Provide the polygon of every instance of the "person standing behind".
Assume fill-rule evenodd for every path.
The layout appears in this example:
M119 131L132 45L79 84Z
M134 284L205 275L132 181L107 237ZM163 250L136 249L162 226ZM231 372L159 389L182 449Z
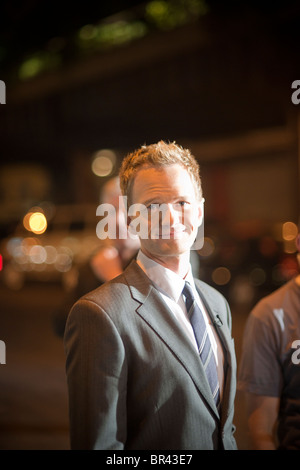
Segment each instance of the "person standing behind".
M300 354L298 350L300 343L300 276L299 274L271 294L261 299L251 311L246 323L238 379L238 390L245 392L247 419L251 448L259 450L300 450ZM298 252L300 251L300 234L298 234L296 241Z
M190 252L196 238L203 214L202 190L198 164L189 151L176 144L161 141L156 144L144 146L128 155L123 161L120 172L120 187L129 204L129 228L138 232L141 248L137 257L121 275L88 294L76 303L69 314L65 335L66 367L69 395L71 449L139 450L236 449L233 421L236 383L236 362L231 330L231 314L227 301L218 291L193 277L190 261Z
M59 337L63 337L67 318L69 312L74 303L85 294L95 289L105 282L119 275L136 255L139 248L139 240L127 237L115 237L115 238L102 241L99 240L99 246L86 261L79 266L77 279L72 289L68 293L59 307L53 315L53 327L55 332ZM125 208L120 203L121 193L119 181L119 177L112 177L104 185L101 192L101 204L109 204L116 210L117 230L127 230L125 215Z

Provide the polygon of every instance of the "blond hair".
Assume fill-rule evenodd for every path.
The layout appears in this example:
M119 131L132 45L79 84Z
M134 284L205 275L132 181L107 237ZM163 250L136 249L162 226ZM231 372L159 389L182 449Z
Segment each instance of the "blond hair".
M119 175L120 181L120 185L123 196L127 196L130 202L131 191L134 178L139 169L144 168L160 168L175 164L181 165L189 174L194 186L197 198L200 200L202 199L202 190L199 165L194 157L188 149L185 149L174 142L172 143L168 143L162 141L147 146L143 146L129 154L124 159L121 166Z

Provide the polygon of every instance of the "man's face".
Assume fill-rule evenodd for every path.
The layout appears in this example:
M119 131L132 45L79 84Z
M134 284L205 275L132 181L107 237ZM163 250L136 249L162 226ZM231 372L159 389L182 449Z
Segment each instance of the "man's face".
M145 254L153 258L164 256L177 256L189 251L195 240L198 228L202 220L202 203L197 199L194 185L187 171L179 163L161 168L142 168L136 175L133 184L131 198L132 204L141 204L147 209L139 219L141 223L140 231L143 235L140 238L141 247ZM135 217L131 218L135 223Z

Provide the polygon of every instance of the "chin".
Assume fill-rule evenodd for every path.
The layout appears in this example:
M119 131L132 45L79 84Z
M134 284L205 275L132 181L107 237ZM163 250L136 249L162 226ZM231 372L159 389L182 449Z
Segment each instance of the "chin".
M190 249L192 245L189 241L180 239L180 240L176 239L166 240L160 239L159 248L157 245L157 247L162 255L170 256L171 255L177 256L185 253L190 250Z

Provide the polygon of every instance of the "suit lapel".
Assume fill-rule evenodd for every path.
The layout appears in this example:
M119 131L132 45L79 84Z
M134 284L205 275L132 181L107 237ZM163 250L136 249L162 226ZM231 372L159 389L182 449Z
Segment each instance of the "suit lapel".
M151 282L136 262L132 262L125 274L132 296L139 304L136 309L137 314L141 316L143 319L172 352L183 367L184 367L191 377L203 398L211 408L214 413L219 417L218 412L208 384L203 366L199 357L195 349L186 335L181 329L172 313L161 297L158 291L152 286Z

